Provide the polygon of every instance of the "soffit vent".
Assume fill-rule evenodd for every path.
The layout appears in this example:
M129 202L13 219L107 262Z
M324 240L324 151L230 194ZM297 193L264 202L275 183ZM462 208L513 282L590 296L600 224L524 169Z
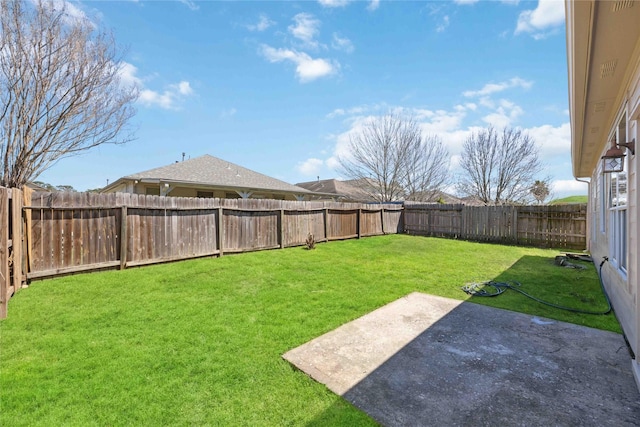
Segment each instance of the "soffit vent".
M606 106L606 102L602 101L604 102L599 102L594 105L594 112L599 113L597 112L602 112L604 111Z
M590 133L593 134L594 134L598 133L599 129L599 127L591 127L590 129Z
M617 64L617 60L612 60L607 62L606 62L601 65L601 79L603 78L607 78L613 76Z
M634 4L634 0L620 0L622 1L617 1L613 2L611 8L612 12L617 12L621 10L631 8Z

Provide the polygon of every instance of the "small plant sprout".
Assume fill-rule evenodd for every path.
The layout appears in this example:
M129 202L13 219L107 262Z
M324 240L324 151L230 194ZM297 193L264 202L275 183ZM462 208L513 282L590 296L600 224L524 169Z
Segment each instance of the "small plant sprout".
M315 246L316 242L314 237L313 234L309 233L306 240L306 248L309 250L315 249Z

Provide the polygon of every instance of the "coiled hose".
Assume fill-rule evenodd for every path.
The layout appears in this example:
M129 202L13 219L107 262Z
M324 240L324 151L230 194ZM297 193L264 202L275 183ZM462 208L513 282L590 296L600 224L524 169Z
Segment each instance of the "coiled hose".
M473 296L486 297L494 297L503 293L508 289L513 290L539 303L559 309L576 313L595 315L606 315L612 312L612 306L604 286L602 276L602 266L609 259L605 256L598 269L598 273L600 284L608 306L607 311L593 311L577 309L556 304L542 300L520 289L521 283L517 282L503 282L489 281L482 283L474 283L463 286L462 290L468 294ZM487 287L494 288L493 293L486 290Z

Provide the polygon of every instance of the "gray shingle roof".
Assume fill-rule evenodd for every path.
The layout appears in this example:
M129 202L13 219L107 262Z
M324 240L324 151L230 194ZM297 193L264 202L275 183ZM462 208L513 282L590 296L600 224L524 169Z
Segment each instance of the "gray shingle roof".
M302 187L314 192L326 193L340 195L352 200L365 201L372 201L371 197L364 191L360 188L346 181L342 181L334 179L329 179L325 180L321 180L299 183L295 185Z
M125 179L147 179L207 185L221 187L241 188L251 190L263 190L302 194L312 193L309 190L289 184L285 182L254 171L210 155L204 155L199 157L133 174L123 177Z

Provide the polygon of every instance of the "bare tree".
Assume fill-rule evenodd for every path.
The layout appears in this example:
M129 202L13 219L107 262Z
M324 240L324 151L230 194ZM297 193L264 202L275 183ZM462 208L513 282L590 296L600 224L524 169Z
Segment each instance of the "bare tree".
M542 166L538 158L538 151L532 138L527 134L518 129L504 128L501 133L491 127L472 134L464 143L461 155L460 166L464 172L458 182L458 191L464 195L475 197L486 204L516 203L525 200L530 193L530 189L535 177L541 170Z
M440 199L442 188L447 184L449 165L449 155L441 140L436 136L428 136L422 139L421 144L415 144L408 147L406 173L403 181L403 185L405 192L405 200L419 201L424 202L434 202Z
M349 156L339 158L342 171L357 186L374 200L382 202L402 200L412 196L424 198L440 189L446 180L448 169L448 153L439 139L435 137L423 138L420 126L412 119L388 114L383 116L370 119L359 133L352 136L349 143Z
M123 143L132 139L125 126L135 113L133 104L137 98L137 88L122 84L120 80L121 56L111 35L99 30L86 18L72 17L59 2L38 0L32 4L18 0L0 0L0 151L2 166L0 186L18 187L33 179L61 158L76 154L105 143Z

